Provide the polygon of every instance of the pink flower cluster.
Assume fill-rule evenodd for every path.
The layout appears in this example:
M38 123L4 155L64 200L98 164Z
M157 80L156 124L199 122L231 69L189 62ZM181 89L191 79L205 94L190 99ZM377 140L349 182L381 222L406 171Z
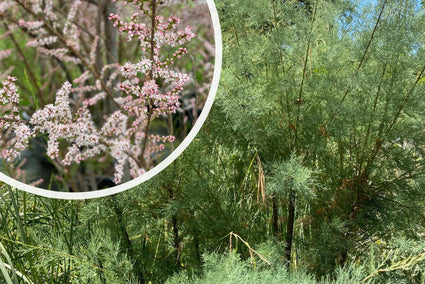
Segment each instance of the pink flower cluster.
M20 98L16 84L15 85L16 78L9 76L6 80L2 82L0 92L0 113L2 114L0 120L0 131L9 137L6 138L7 143L3 149L1 155L4 158L10 161L17 157L21 151L23 151L27 146L30 139L34 137L34 134L31 130L28 125L21 121L19 114L18 106Z
M31 10L36 14L40 14L44 19L44 21L38 19L36 20L29 20L19 19L18 23L20 27L30 30L34 38L26 43L27 47L36 47L38 51L42 54L53 57L63 61L75 64L81 64L80 60L70 53L68 48L72 47L76 50L80 50L78 38L80 34L74 22L79 6L83 3L79 0L72 2L70 10L61 28L59 23L57 15L54 11L53 6L53 0L47 0L42 1L38 0L31 0ZM46 23L51 23L54 28L59 32L55 35L51 34L46 27ZM62 34L63 38L66 42L65 46L61 47L56 47L62 44L57 35L58 33Z
M16 77L8 76L7 80L3 81L2 84L3 85L1 89L0 90L0 101L3 105L5 104L12 103L15 110L16 104L20 103L19 102L19 98L18 89L14 82L18 79L14 78Z
M0 14L4 12L13 5L13 2L10 0L3 0L0 4Z
M141 48L150 58L142 57L138 63L128 63L123 66L121 70L122 75L129 80L119 86L123 93L131 97L126 106L127 110L133 114L137 114L146 111L146 105L151 105L154 109L154 117L165 112L175 112L179 105L178 97L183 87L190 79L188 74L178 72L170 68L176 58L178 58L187 53L186 48L180 48L169 58L161 60L160 55L160 49L164 46L178 47L191 40L195 35L189 26L182 30L176 31L177 25L181 20L176 17L170 17L167 21L161 16L155 16L153 22L154 27L149 27L143 23L137 23L142 13L142 12L133 14L131 23L122 21L119 15L111 14L109 18L120 31L128 35L128 39L137 38L141 41ZM156 83L159 80L163 80L166 87L162 86L162 91ZM125 1L127 2L142 6L144 1Z

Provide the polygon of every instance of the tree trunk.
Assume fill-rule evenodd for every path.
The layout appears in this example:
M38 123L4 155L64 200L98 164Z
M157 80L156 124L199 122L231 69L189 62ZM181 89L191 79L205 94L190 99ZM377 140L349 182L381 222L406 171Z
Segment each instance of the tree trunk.
M273 220L272 227L273 233L276 237L279 233L278 220L278 210L276 196L273 196L272 199L272 204Z
M293 236L294 230L295 210L295 194L293 190L290 190L289 195L288 216L287 226L286 229L286 239L285 256L287 261L287 265L289 266L291 262L292 248Z
M178 268L180 265L180 245L179 232L178 227L177 214L173 214L172 219L173 232L174 242L175 255L176 265ZM168 189L170 200L174 201L173 200L175 199L174 195L174 191L170 188Z

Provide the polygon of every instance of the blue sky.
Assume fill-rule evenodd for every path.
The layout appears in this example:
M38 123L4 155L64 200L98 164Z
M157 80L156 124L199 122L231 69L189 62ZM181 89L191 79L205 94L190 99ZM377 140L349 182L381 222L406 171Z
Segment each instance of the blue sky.
M363 6L368 5L372 3L375 5L377 2L377 0L361 0L361 5Z
M371 4L376 5L378 1L379 0L360 0L360 7L363 7ZM420 0L412 0L416 2L416 5L418 9L421 5L422 5Z

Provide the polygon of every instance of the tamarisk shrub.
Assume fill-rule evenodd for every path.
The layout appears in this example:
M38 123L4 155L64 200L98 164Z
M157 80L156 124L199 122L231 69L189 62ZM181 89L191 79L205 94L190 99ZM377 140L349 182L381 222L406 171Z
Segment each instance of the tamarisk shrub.
M189 25L181 29L181 18L173 16L166 18L160 14L162 7L172 4L168 1L148 0L113 1L107 4L113 8L107 17L110 22L104 24L113 26L113 32L124 34L127 41L137 41L140 59L136 62L128 62L122 65L118 64L117 53L104 65L98 54L101 38L79 28L75 18L84 1L72 1L67 17L62 22L53 10L54 1L33 1L29 4L16 0L1 4L0 15L6 15L8 9L23 8L32 19L19 19L10 29L15 30L20 29L30 33L31 38L25 46L36 48L38 53L81 70L77 77L70 71L65 71L67 79L56 92L53 103L44 103L45 98L38 97L33 100L37 106L28 119L24 119L23 112L20 108L20 88L16 85L18 78L9 76L0 86L0 128L2 132L1 157L10 163L19 158L21 152L27 148L30 140L39 135L45 136L47 141L46 153L62 174L62 181L70 180L75 172L71 167L92 159L98 159L101 163L113 159L114 168L113 172L115 184L137 177L153 167L155 154L164 150L165 144L174 142L175 138L171 133L154 133L153 128L153 121L160 116L168 116L176 111L180 105L179 98L185 86L191 79L190 75L175 68L177 60L189 51L182 45L196 37ZM127 23L116 11L116 5L129 4L136 8ZM85 31L92 40L90 48L84 47L81 39ZM2 53L4 57L9 56L10 50ZM80 190L77 186L71 190Z

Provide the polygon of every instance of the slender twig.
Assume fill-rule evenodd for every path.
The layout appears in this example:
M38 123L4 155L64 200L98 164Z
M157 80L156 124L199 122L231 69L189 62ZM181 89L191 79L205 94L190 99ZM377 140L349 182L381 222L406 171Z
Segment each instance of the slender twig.
M380 142L382 144L388 136L392 129L396 123L403 109L407 103L410 97L414 91L419 81L423 76L425 72L425 64L424 66L417 76L414 83L405 96L396 113L384 136ZM371 157L369 159L365 167L365 171L372 165L380 149L380 147L375 147Z
M14 123L18 123L25 124L31 126L43 126L40 124L25 120L17 119L9 117L0 117L0 121L2 121Z
M379 24L382 19L383 12L386 6L386 1L384 1L372 32L368 42L365 48L361 59L356 69L354 78L353 78L345 92L341 100L340 104L342 104L345 100L347 96L351 91L353 88L355 80L357 80L358 74L360 70L360 69L366 60L367 58L366 56L369 50L371 44L374 38L375 33ZM335 111L331 117L325 125L325 129L329 124L329 123L333 121L333 120L339 112L340 111L336 110Z
M9 36L16 48L25 66L29 76L31 82L33 86L37 89L38 97L43 105L45 105L45 101L41 92L40 88L37 83L37 81L33 72L24 53L20 47L12 33L10 33ZM9 29L8 25L5 23L3 24L6 30L10 30Z
M300 119L300 109L302 102L303 89L307 71L307 66L309 58L310 49L312 34L313 29L315 20L316 18L317 4L318 0L315 3L313 14L310 27L309 36L307 44L302 73L302 76L299 90L297 104L297 112L295 126L294 147L297 148L298 131Z
M383 79L385 74L387 64L384 64L383 69L380 80L374 100L374 103L372 108L371 115L366 133L366 136L365 136L363 149L361 157L358 163L359 168L358 170L358 174L360 174L361 173L363 161L365 156L366 148L369 138L375 113L379 96L381 92L381 88Z
M252 248L251 247L248 242L247 242L243 239L237 234L233 232L231 232L229 233L230 239L230 252L232 251L232 247L231 238L234 237L235 239L239 239L242 243L246 245L249 251L251 258L252 260L253 258L253 254L251 253L254 253L262 260L270 266L273 264L258 252Z
M151 68L146 79L146 81L148 81L152 79L153 75L154 53L155 53L154 48L155 50L155 40L154 35L155 37L156 19L156 0L152 0L151 3L152 7L152 11L150 16L151 20L151 30L150 41L150 54ZM145 134L142 148L141 155L142 162L145 168L147 168L146 160L144 158L144 154L146 150L147 143L147 139L150 126L154 109L154 104L152 99L150 97L149 102L149 108L147 120L147 124L145 130Z
M198 103L199 97L198 99L197 81L197 74L196 61L194 57L192 56L191 56L194 73L194 80L195 98L194 115L194 122L195 124L198 118Z
M416 77L415 81L413 85L407 93L399 107L395 116L389 127L386 133L388 136L388 134L392 129L396 122L402 110L409 99L415 88L416 88L417 84L422 77L423 79L423 76L425 72L425 64L424 66Z

